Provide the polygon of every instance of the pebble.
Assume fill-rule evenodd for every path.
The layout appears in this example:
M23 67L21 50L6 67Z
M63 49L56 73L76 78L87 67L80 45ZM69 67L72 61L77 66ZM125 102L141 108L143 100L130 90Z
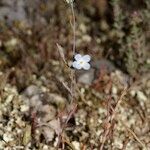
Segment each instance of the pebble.
M42 106L42 96L41 98L40 94L38 94L33 96L32 96L30 100L30 107L37 108L39 108L39 106Z
M82 33L86 33L87 29L85 25L86 24L81 23L83 24L80 24L79 29L80 29Z
M134 96L135 98L136 92L135 90L131 90L130 93L130 94L133 98Z
M107 114L107 110L103 108L99 108L98 111L99 115L103 114Z
M91 37L88 35L84 35L82 38L83 41L86 42L91 42Z
M122 139L116 138L114 141L113 145L117 148L115 149L122 149L123 145L122 141L120 140Z
M112 88L112 94L116 95L117 93L117 89L114 85Z
M75 150L80 150L80 143L76 141L73 141L72 144L74 146Z
M31 97L40 93L41 92L39 88L40 87L38 87L34 85L31 85L27 87L23 93L25 96L30 97Z
M11 134L6 132L5 134L4 132L3 139L6 143L7 142L13 141L14 139Z
M0 148L1 150L4 149L5 145L5 142L4 141L0 141Z
M5 104L9 104L13 99L14 95L9 95L6 100L5 103Z
M150 59L147 59L146 62L148 64L150 64Z
M18 117L15 122L20 126L23 127L25 126L25 122L21 120L22 119Z
M43 148L43 150L49 150L49 147L46 145L44 145Z
M147 99L147 98L143 92L139 91L137 91L137 99L140 101L146 101Z
M21 105L20 107L20 111L23 112L27 112L29 110L29 106L27 105Z
M6 42L6 46L12 46L13 47L17 45L18 41L16 38L14 38L10 39L10 40Z
M92 82L94 78L94 69L89 69L91 70L84 72L86 71L78 71L77 74L78 78L78 82L89 85L91 85Z

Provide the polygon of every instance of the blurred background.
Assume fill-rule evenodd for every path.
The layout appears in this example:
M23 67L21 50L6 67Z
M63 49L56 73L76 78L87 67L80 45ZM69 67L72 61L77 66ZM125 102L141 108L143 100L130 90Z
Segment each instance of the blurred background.
M115 0L75 0L74 4L76 17L76 22L77 52L88 53L95 59L108 59L119 68L119 69L135 78L139 75L144 74L149 70L150 63L149 56L149 41L150 35L149 27L150 11L149 13L150 5L148 0L121 0L123 1ZM70 19L72 19L70 8L64 0L31 0L33 1L25 0L1 0L0 3L0 69L4 70L8 70L14 67L21 73L25 72L39 74L43 69L52 60L50 59L56 60L60 59L57 52L56 43L60 43L65 49L66 57L71 59L72 31L70 24ZM24 85L20 85L20 89L24 87Z
M150 130L149 126L150 122L150 100L149 102L150 93L150 0L74 0L74 7L76 22L76 53L87 54L92 57L92 69L86 72L80 72L76 71L79 85L76 100L78 107L77 113L73 112L71 123L77 130L67 130L65 136L67 140L70 139L70 142L66 143L67 147L71 142L77 149L90 150L94 148L99 148L102 142L100 141L101 137L105 137L105 130L110 129L106 142L105 149L111 150L124 149L131 150L135 149L137 150L144 149L146 144L150 148ZM54 131L57 133L55 128L38 128L38 132L34 132L36 119L46 123L48 122L58 129L62 126L55 119L62 113L62 123L67 114L72 108L69 103L70 95L67 89L61 84L60 80L70 85L70 80L67 69L63 64L55 43L59 43L64 49L65 56L68 62L72 61L73 32L71 27L72 15L70 7L65 0L0 0L0 124L0 149L15 149L15 146L21 145L24 150L27 144L32 149L46 150L44 146L49 150L52 146L56 147L56 135ZM117 118L112 121L109 125L109 116L113 117L113 111L121 94L125 87L131 87L127 93L122 104L118 109ZM119 119L128 125L123 125ZM61 111L65 109L65 114Z

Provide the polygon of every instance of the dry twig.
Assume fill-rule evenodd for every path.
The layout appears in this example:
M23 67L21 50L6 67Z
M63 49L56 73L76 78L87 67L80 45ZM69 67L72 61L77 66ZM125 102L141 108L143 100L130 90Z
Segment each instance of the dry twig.
M101 143L100 150L103 150L105 142L106 142L107 138L108 134L109 136L110 131L113 126L113 122L115 118L117 110L120 105L121 101L122 103L123 98L126 94L127 93L127 89L125 88L122 93L118 100L114 109L112 108L111 107L112 113L112 114L109 113L109 109L108 111L108 115L106 121L106 126L103 137L101 141Z
M132 131L120 118L119 120L122 124L133 136L137 141L137 143L138 141L143 148L145 149L143 150L148 150L144 143L142 142L134 132L135 131Z

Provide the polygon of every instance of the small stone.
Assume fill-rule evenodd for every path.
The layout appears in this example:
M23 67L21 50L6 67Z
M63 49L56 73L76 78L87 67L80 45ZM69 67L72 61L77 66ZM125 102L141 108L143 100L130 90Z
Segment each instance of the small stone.
M116 138L113 144L116 148L117 149L121 149L123 147L123 143L122 143L121 139Z
M107 114L107 110L103 108L99 108L98 111L99 115L106 114Z
M57 145L59 142L58 136L57 138L56 136L54 143L54 147L57 147Z
M131 90L130 93L130 94L133 98L134 96L135 98L136 92L135 90Z
M137 91L137 99L140 101L146 101L147 99L147 98L143 92L139 91Z
M101 124L102 124L103 121L100 119L98 119L98 123Z
M25 96L30 97L31 97L40 93L41 92L39 88L40 87L38 87L34 85L29 85L31 86L27 87L23 93Z
M12 131L12 127L7 127L7 131L9 132Z
M150 59L147 59L146 62L148 64L150 64Z
M4 141L0 141L0 148L1 150L5 148L5 142Z
M98 130L96 133L97 137L98 137L102 134L102 130Z
M14 38L10 39L10 40L6 42L6 46L16 46L18 42L19 41L15 38Z
M87 29L85 25L86 24L81 23L83 24L80 24L79 29L80 29L82 33L86 33Z
M4 141L7 142L13 141L14 139L10 133L4 133L3 138Z
M20 119L22 118L17 118L15 122L20 126L23 127L25 126L25 122Z
M83 41L86 42L91 42L91 37L88 35L84 35L82 38Z
M117 89L114 85L112 88L112 94L116 95L117 93Z
M6 104L10 103L13 99L14 95L9 95L6 100L5 104Z
M38 107L41 106L42 104L42 99L40 95L41 94L39 94L32 96L32 98L30 100L30 107L36 108L40 108Z
M94 69L91 69L87 71L80 70L82 71L77 71L78 82L89 85L91 85L94 79Z
M23 112L27 112L29 110L29 106L27 105L21 105L20 107L20 111Z
M75 150L80 150L80 143L76 141L73 141L72 144L74 146Z
M49 147L46 145L44 145L43 148L43 150L49 150Z

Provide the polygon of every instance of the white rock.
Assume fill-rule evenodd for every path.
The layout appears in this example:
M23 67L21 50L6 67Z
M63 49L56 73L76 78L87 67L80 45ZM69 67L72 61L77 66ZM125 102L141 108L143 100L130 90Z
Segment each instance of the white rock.
M7 129L7 131L10 131L8 132L12 131L12 127L10 126L8 126Z
M27 112L29 110L29 106L27 105L21 105L20 107L20 111L23 112Z
M58 137L56 137L54 143L54 147L56 147L59 141Z
M136 92L135 90L131 90L130 93L130 94L133 98L134 96L135 98Z
M18 94L17 89L14 87L12 87L8 84L7 83L4 89L4 91L8 92L12 94Z
M42 104L41 96L39 94L32 96L32 98L30 100L30 107L37 108L38 108L43 105Z
M116 148L117 149L121 149L123 147L123 143L122 143L121 139L117 138L114 140L114 144L113 144Z
M112 88L112 94L116 95L117 93L117 89L114 85Z
M78 70L77 74L78 78L78 82L89 85L91 85L94 78L94 69L91 69L87 71L81 71L79 72Z
M16 46L18 42L19 41L15 38L13 38L8 41L6 43L7 46Z
M39 94L41 91L38 86L33 85L29 85L31 86L27 87L23 93L25 96L29 97Z
M86 42L91 42L91 37L88 35L84 35L82 38L83 41Z
M147 98L143 92L139 91L137 91L137 99L140 101L146 101L147 99Z
M86 33L87 29L85 25L86 24L80 24L80 26L79 27L82 33Z
M73 141L72 144L74 146L75 150L80 150L80 143L76 141Z
M49 150L49 147L46 145L44 145L43 148L43 150Z
M9 142L14 140L14 139L10 133L6 133L3 135L3 139L5 142Z
M103 108L99 108L98 111L98 112L100 115L103 114L107 114L107 110Z
M96 133L96 134L98 138L101 134L103 130L98 130Z
M147 59L146 62L148 64L150 64L150 59Z
M6 100L5 103L6 104L10 103L13 99L14 95L9 95Z
M4 149L5 145L5 142L4 141L0 141L0 149Z
M98 123L101 124L103 122L102 119L98 119Z
M15 122L20 126L23 127L25 126L25 122L20 119L22 118L17 118Z

